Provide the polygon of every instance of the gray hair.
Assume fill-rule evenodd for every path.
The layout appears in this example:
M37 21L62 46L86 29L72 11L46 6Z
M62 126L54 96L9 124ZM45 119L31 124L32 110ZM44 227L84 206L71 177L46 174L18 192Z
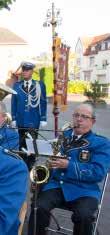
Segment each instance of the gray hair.
M88 110L90 113L91 111L92 118L96 119L96 115L93 105L87 103L83 103L79 105L76 107L76 109L80 108L84 108Z

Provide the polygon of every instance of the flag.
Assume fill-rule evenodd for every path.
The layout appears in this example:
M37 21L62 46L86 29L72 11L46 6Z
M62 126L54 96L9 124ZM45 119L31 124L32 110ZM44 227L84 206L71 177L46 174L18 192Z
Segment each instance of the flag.
M64 44L60 44L62 45L59 48L59 56L57 56L56 63L56 95L58 104L60 105L64 112L64 110L65 106L66 108L67 102L67 93L68 77L68 66L69 52L70 48Z

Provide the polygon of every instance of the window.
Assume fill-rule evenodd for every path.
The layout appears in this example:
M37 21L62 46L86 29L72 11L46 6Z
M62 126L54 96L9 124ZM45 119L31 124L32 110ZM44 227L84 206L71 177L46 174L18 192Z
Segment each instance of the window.
M108 41L108 49L110 49L110 41Z
M91 49L91 51L95 51L95 46L92 46Z
M86 81L90 81L91 79L91 72L89 71L84 71L84 80Z
M105 83L106 77L106 75L97 75L97 79L99 82L100 83Z
M101 50L105 50L105 43L106 42L102 43L101 48Z
M108 64L107 60L106 59L102 61L102 65L103 69L107 69L106 68Z
M94 62L95 58L94 57L90 57L90 67L93 67L94 66Z

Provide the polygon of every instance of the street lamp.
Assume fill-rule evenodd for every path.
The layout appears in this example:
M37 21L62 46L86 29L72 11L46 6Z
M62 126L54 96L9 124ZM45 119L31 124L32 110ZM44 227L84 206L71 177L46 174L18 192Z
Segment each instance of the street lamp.
M48 9L46 17L46 21L44 22L43 26L46 27L52 26L52 45L53 61L53 72L54 80L53 78L54 88L54 95L53 99L54 97L53 107L54 123L55 133L55 137L57 137L58 133L58 119L59 111L57 95L57 73L56 60L56 56L57 42L58 34L56 32L56 27L61 24L60 10L59 9L55 9L54 3L52 3L52 8L50 9Z

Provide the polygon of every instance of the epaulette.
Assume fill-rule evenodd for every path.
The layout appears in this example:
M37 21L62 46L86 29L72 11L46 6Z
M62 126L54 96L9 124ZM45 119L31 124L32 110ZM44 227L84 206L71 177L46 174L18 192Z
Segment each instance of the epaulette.
M64 136L67 137L71 137L73 130L74 129L70 128L68 129L63 131Z
M96 133L96 136L100 137L104 139L107 139L107 137L100 134Z

